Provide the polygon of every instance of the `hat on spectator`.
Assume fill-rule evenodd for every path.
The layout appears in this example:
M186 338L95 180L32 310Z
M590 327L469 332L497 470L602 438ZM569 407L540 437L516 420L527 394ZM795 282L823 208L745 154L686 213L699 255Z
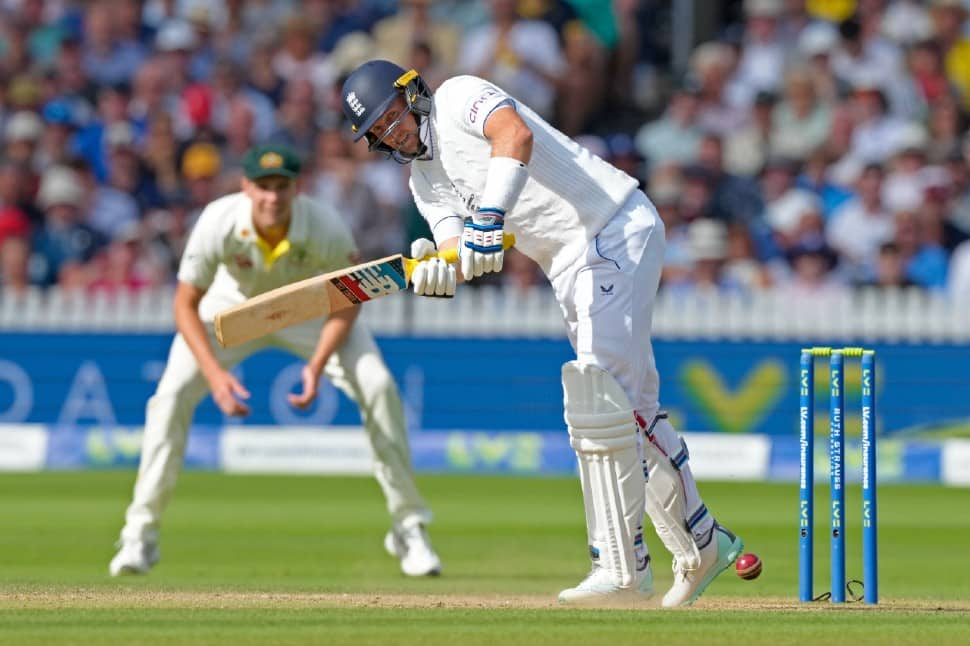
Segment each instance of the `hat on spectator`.
M43 123L36 113L29 111L17 111L10 119L6 125L4 134L7 141L35 141L40 138L43 131Z
M909 122L902 126L894 133L892 149L894 155L896 155L913 152L918 153L925 153L930 141L929 134L924 126L916 122Z
M10 102L13 106L20 107L31 107L37 104L41 98L41 88L37 80L30 76L26 75L19 75L11 80L7 88L7 95Z
M44 105L41 114L46 123L52 125L65 125L69 127L74 127L75 125L70 105L66 101L60 100L53 100Z
M159 30L156 36L155 43L156 49L163 52L182 51L186 51L194 49L197 43L197 35L191 24L187 21L175 19L165 22Z
M839 34L837 30L831 23L820 21L809 24L803 29L799 37L797 46L799 51L804 57L809 58L831 52L838 42Z
M784 5L782 0L744 0L744 12L747 17L762 17L771 18L779 16L784 11Z
M376 44L373 38L365 32L357 31L345 35L338 41L330 56L330 61L338 75L348 74L364 63L370 60L373 56Z
M723 260L727 255L727 227L722 221L706 218L702 218L692 222L687 228L687 244L690 255L693 261L714 260Z
M819 236L811 236L800 240L792 247L788 250L787 255L789 261L793 264L800 258L806 256L817 256L823 259L830 270L838 264L838 256L834 251L825 241L823 237Z
M18 208L14 206L5 206L0 208L0 242L9 237L24 237L30 234L30 224L26 215Z
M190 145L184 152L181 165L181 172L186 179L192 180L210 178L219 174L222 166L219 151L213 144L206 142L198 142Z
M118 147L128 147L133 145L135 141L135 134L134 129L131 124L125 121L120 121L112 124L107 128L105 138L109 146L113 148Z
M300 174L301 164L298 154L290 147L275 143L269 143L255 146L246 153L242 162L245 175L248 179L256 179L269 176L282 176L290 178L295 178Z
M84 189L75 171L65 166L54 166L46 171L42 177L37 197L38 203L45 209L58 205L68 205L79 207L83 206L84 194Z

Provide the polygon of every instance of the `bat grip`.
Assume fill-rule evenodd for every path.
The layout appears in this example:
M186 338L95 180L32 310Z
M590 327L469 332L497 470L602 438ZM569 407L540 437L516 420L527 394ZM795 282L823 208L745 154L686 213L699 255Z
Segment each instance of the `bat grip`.
M437 257L450 264L455 264L459 261L457 245L456 247L437 253ZM516 240L514 234L508 233L503 233L503 248L507 250L514 246Z

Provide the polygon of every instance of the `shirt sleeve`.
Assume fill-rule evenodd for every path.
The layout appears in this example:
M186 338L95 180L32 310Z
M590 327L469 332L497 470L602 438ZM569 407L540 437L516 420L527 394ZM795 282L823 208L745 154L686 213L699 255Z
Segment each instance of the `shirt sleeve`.
M219 265L222 260L222 238L216 226L218 219L209 205L200 215L189 236L183 255L181 259L177 276L179 281L191 284L206 291L211 285Z
M506 106L514 108L514 102L512 98L491 83L475 77L464 77L450 91L457 96L453 99L448 101L449 105L461 106L461 111L452 115L460 128L477 135L484 137L484 129L487 119L495 110Z
M461 235L464 224L463 217L436 199L429 184L416 173L412 173L409 184L416 205L422 216L427 222L432 232L436 245L440 245L442 242Z

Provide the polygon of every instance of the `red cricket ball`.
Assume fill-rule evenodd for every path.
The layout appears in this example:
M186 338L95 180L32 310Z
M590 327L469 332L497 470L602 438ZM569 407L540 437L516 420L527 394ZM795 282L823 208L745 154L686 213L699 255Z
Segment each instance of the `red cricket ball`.
M756 579L762 573L762 561L757 555L750 553L746 553L738 558L735 565L737 575L743 579L748 580Z

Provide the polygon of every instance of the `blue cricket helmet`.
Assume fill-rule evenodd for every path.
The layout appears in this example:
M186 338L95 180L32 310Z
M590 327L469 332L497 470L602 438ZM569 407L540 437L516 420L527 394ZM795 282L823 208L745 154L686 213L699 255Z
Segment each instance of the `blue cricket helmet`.
M389 61L377 59L369 61L356 68L347 78L342 87L342 106L344 114L350 123L356 141L366 136L372 148L389 153L394 152L391 148L369 135L369 131L380 117L389 107L395 98L399 96L404 98L408 111L414 114L420 123L421 119L428 116L431 110L431 91L415 70L407 70Z

